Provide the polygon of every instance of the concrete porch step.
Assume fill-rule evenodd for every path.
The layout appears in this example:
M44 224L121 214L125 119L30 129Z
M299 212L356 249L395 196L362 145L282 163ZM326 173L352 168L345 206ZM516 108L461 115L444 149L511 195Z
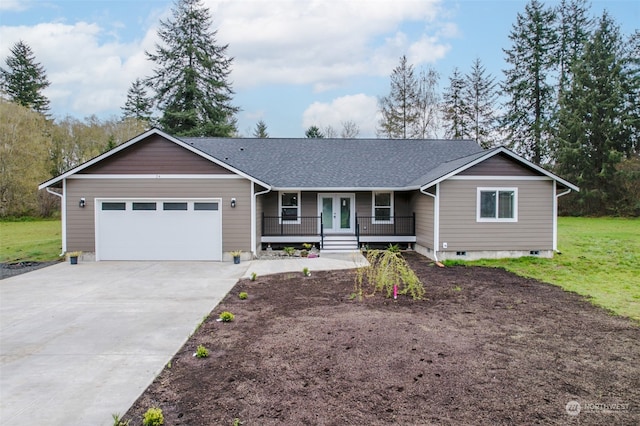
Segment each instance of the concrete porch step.
M353 236L347 236L331 235L329 236L325 236L324 241L322 252L345 252L358 251L357 237Z

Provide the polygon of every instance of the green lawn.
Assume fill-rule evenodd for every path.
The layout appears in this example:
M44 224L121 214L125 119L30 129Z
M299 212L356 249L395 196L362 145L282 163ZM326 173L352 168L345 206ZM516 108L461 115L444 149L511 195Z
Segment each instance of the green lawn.
M554 259L528 258L478 261L467 264L504 268L518 274L558 285L565 289L589 297L593 302L616 313L640 320L640 219L598 218L572 218L562 217L558 225L560 254L556 254ZM29 220L25 221L0 221L0 262L10 262L23 260L44 261L57 259L61 251L61 229L59 220Z
M558 222L558 247L562 254L556 254L553 259L544 259L528 257L517 259L489 260L466 262L466 264L504 268L520 275L534 278L557 285L567 290L589 297L592 302L616 313L640 320L640 219L602 218L583 218L561 217ZM458 262L447 262L451 264Z
M61 251L61 224L60 220L35 220L4 221L0 221L0 262L33 261L46 261L57 260Z

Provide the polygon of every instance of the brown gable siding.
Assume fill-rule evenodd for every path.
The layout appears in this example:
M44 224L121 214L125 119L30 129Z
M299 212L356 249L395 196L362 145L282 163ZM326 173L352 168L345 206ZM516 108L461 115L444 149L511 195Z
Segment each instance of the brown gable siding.
M108 157L96 164L82 171L83 174L232 174L232 172L158 135L153 135L145 140L140 141L125 149Z
M459 175L476 176L525 176L540 175L539 173L523 165L503 154L498 154L464 171L459 173Z

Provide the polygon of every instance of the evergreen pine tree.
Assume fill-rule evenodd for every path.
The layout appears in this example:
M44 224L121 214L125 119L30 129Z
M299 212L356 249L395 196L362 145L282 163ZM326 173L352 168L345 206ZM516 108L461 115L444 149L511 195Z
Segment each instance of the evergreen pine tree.
M400 58L400 64L393 71L391 75L390 90L390 94L379 99L379 106L382 117L381 117L377 131L378 135L384 137L394 139L400 138L405 139L409 137L419 117L416 107L416 103L418 98L418 82L415 77L413 66L407 63L406 55Z
M509 36L513 46L505 50L506 60L510 67L504 71L506 77L501 89L508 99L505 106L506 112L502 120L507 131L511 146L525 157L535 163L540 164L548 159L554 103L554 87L550 80L556 62L554 53L556 45L557 36L554 30L555 14L553 10L547 9L537 0L532 0L526 5L524 14L518 14Z
M253 135L256 138L269 138L269 134L267 132L267 127L266 123L262 120L260 120L256 125Z
M152 120L152 114L153 100L148 96L145 84L141 79L136 79L132 84L128 91L125 106L122 108L123 112L123 118L132 118L149 122Z
M317 126L313 125L312 124L305 132L305 136L308 138L324 138L325 136Z
M561 0L557 10L558 26L557 31L558 35L557 50L556 54L558 63L558 99L561 95L570 85L572 80L572 66L582 55L584 45L588 40L592 30L592 19L588 16L589 6L586 0Z
M162 114L159 121L164 130L177 136L230 136L236 132L236 120L234 116L239 109L231 104L233 90L227 81L233 59L226 56L227 45L218 45L215 38L217 31L211 31L212 19L209 10L198 0L177 0L173 10L172 18L160 22L158 34L163 44L156 45L156 53L147 53L148 58L155 63L154 75L147 80L154 90L158 107Z
M599 21L598 26L590 40L586 43L582 57L574 63L572 70L573 80L569 89L565 92L560 100L558 138L557 171L580 186L582 191L577 195L579 202L577 207L581 213L600 214L616 213L620 197L614 185L617 165L631 149L632 128L628 125L630 120L625 88L629 87L628 75L623 70L622 39L618 28L605 11Z
M471 72L467 74L465 78L466 82L463 94L465 107L465 112L468 116L467 122L471 124L468 130L468 137L474 140L484 148L488 148L492 146L493 142L491 138L494 130L496 121L495 112L497 98L495 77L486 74L485 68L478 57L472 64Z
M11 55L6 58L7 69L0 68L1 86L3 92L7 93L10 100L25 107L42 114L47 115L50 107L48 98L42 94L43 90L51 84L47 79L45 69L41 64L36 62L34 53L28 45L23 41L19 41L10 49Z
M443 97L442 111L445 124L445 138L460 139L466 138L471 124L467 122L469 116L464 96L467 82L464 77L460 72L458 68L455 68L452 74L449 78L449 85L445 90Z

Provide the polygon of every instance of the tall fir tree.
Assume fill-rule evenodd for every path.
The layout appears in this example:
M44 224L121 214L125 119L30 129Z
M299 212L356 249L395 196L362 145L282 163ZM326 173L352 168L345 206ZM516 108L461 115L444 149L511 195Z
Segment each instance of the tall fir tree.
M319 139L325 138L325 136L322 132L318 126L312 125L305 132L306 139L307 138L321 138Z
M471 70L465 77L466 82L463 94L465 107L465 113L469 115L467 121L469 124L467 136L474 140L484 148L488 148L496 144L493 139L496 122L496 108L497 96L496 87L497 85L495 77L488 73L478 57L473 62Z
M509 35L512 44L511 48L504 50L509 68L504 71L505 79L502 85L502 92L507 98L502 123L508 133L510 146L530 160L538 164L548 160L550 140L552 133L552 121L554 109L554 98L555 90L550 77L556 64L555 51L557 35L554 29L555 21L555 13L537 0L531 0L526 6L523 14L519 13Z
M629 123L629 113L625 91L629 84L627 75L624 70L622 40L619 29L605 11L599 21L597 28L585 46L582 56L572 67L573 80L569 89L565 92L560 100L558 135L557 170L581 187L576 206L579 213L598 214L607 214L616 213L623 195L618 192L614 184L617 171L616 167L630 149L632 133Z
M259 120L253 133L254 138L269 138L269 135L267 131L267 127L266 123L262 120Z
M573 64L581 57L585 43L587 42L592 31L593 22L588 14L590 6L587 0L562 0L556 9L557 17L557 30L558 38L556 50L556 55L558 63L558 99L562 96L562 92L571 85Z
M444 121L445 133L445 138L458 139L464 139L468 133L470 126L468 119L469 116L468 109L464 95L465 94L467 81L456 66L449 78L449 85L445 90L443 95L442 112Z
M629 154L635 154L640 157L640 58L640 30L635 30L635 32L628 37L627 43L625 43L624 66L624 70L626 78L625 96L626 100L625 105L628 112L627 117L627 124L631 133L631 138L628 149ZM640 210L640 202L638 205Z
M154 75L147 81L154 90L158 108L161 112L159 123L165 131L180 136L230 136L236 132L236 123L235 114L239 109L231 104L233 92L231 85L227 80L231 70L232 59L226 56L227 45L218 45L215 38L217 31L211 31L212 19L209 9L204 6L200 0L177 0L172 11L172 17L165 21L160 20L158 35L163 44L157 44L155 53L146 52L148 59L155 63Z
M393 71L390 77L390 94L379 99L379 109L382 116L378 124L377 132L379 136L394 139L405 139L409 137L419 117L416 107L416 103L418 99L418 81L415 76L413 66L407 62L406 56L401 56L399 64Z
M20 39L10 50L11 55L6 58L7 69L0 67L1 86L3 92L7 93L8 97L12 101L44 115L48 115L50 104L50 100L41 92L50 85L44 68L40 63L36 62L35 56L31 48L24 42Z
M133 118L151 123L152 117L153 100L148 94L146 84L140 79L136 79L132 84L128 91L125 106L122 108L123 112L123 118Z

